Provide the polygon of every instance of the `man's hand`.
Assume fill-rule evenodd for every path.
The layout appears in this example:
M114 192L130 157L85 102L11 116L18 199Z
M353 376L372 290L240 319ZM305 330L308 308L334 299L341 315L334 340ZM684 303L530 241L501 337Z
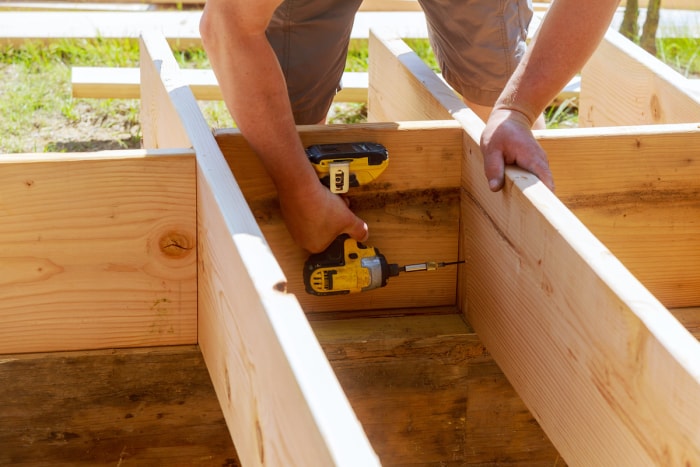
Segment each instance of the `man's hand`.
M550 170L546 154L534 137L531 130L532 122L522 113L515 110L500 108L495 108L489 118L481 138L481 147L484 158L484 167L491 191L500 191L504 184L505 165L514 164L536 175L550 190L554 191L554 183L552 174Z
M279 193L280 205L287 228L295 242L303 248L312 253L317 253L326 249L334 239L342 233L346 233L358 241L365 242L368 237L368 226L350 210L345 200L339 196L330 192L325 186L317 181L311 186L306 186L291 193Z

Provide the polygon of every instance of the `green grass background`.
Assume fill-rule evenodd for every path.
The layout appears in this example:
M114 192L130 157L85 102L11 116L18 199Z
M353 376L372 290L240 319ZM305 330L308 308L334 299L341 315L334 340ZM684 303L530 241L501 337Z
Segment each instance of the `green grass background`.
M137 40L97 39L90 40L61 40L47 44L27 43L20 47L6 46L0 48L0 128L0 153L26 152L33 133L45 126L71 128L80 124L101 127L119 126L128 137L118 142L121 147L139 147L139 100L101 99L75 99L71 97L70 69L76 66L139 67L139 48ZM686 77L700 76L700 38L659 39L659 57ZM577 119L575 102L569 102L559 107L547 110L548 126L552 128L575 125ZM233 122L222 102L200 103L204 114L211 127L231 127ZM348 104L333 108L330 123L350 123L363 121L367 112L362 104ZM367 71L367 40L355 40L351 42L345 71ZM206 54L198 48L175 51L175 56L182 67L210 68ZM405 41L435 72L439 70L427 40L416 39ZM50 143L41 147L29 146L29 151L36 152L62 150Z

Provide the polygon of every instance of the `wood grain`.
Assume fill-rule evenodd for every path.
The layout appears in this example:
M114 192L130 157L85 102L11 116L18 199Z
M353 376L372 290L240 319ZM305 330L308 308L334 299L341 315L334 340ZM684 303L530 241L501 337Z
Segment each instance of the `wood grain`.
M639 125L700 122L700 96L694 91L692 82L611 28L581 72L581 86L579 108L579 127L600 127L624 125Z
M700 158L696 150L700 142L700 128L695 124L547 131L540 134L539 141L548 153L556 182L558 197L667 308L693 306L700 304L700 222Z
M96 466L139 465L240 466L199 350L193 346L179 346L142 349L40 354L8 355L0 356L0 465Z
M142 95L167 100L176 120L195 149L197 162L198 294L198 331L199 343L230 431L242 462L248 465L376 465L378 461L295 297L285 291L286 279L263 236L189 88L185 85L169 46L162 35L152 33L141 36L141 66L149 69L141 75ZM165 132L150 140L166 146L172 144ZM182 137L174 134L171 139L177 143Z
M0 230L0 353L30 352L196 343L196 250L194 157L191 151L116 151L118 152L22 156L3 156L0 160L0 196L3 218Z
M454 122L407 122L401 123L316 126L299 127L299 133L304 145L361 141L371 141L383 144L389 152L389 167L372 183L350 190L348 197L352 209L369 224L370 236L369 244L379 249L390 262L402 265L428 261L453 261L458 258L457 239L459 194L458 185L461 131ZM306 312L439 306L455 304L456 267L429 272L405 274L390 279L390 286L359 294L325 297L312 296L305 292L302 276L303 266L308 254L293 243L281 218L275 189L262 164L237 130L220 130L215 133L217 141L277 259L285 272L288 291L295 294Z

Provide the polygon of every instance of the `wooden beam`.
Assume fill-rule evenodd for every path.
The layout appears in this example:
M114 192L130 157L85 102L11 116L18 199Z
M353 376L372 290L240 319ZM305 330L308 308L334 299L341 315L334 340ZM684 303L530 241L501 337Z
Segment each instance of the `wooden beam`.
M700 96L692 89L693 83L612 29L608 33L582 71L579 111L579 127L597 127L621 125L643 125L654 124L687 123L700 121Z
M196 342L196 296L195 163L192 150L137 150L73 154L3 155L0 159L0 198L2 202L3 222L0 231L0 335L0 353L34 352L156 345L191 344Z
M140 95L140 70L136 68L112 67L71 67L71 76L72 96L76 98L111 98L138 99ZM213 71L209 69L182 69L181 72L184 79L191 89L197 100L223 100L220 88ZM367 102L368 74L359 72L345 72L342 78L343 89L335 95L334 102Z
M172 47L181 49L201 46L199 27L201 11L150 11L146 12L100 11L52 11L48 12L0 11L0 44L11 45L19 45L29 41L49 42L61 39L130 38L136 39L142 31L159 31L165 35ZM390 28L404 37L419 38L427 38L427 30L424 14L420 11L394 12L378 11L380 12L357 12L351 35L352 39L367 39L370 27Z
M269 248L198 107L194 97L180 75L178 66L163 35L151 33L142 36L141 77L143 105L146 109L166 108L174 109L172 119L181 121L175 128L183 128L197 153L198 213L198 284L199 342L226 420L243 464L302 465L377 465L378 461L295 297L285 292L286 280ZM147 138L144 133L144 141L154 141L167 146L171 142L162 135ZM173 144L181 144L178 136Z
M586 227L532 175L512 168L504 193L492 194L484 182L482 164L478 160L466 163L463 214L465 254L473 268L468 269L463 309L494 357L568 463L589 465L620 464L626 461L636 465L692 463L700 458L700 344ZM480 157L478 141L472 141L470 148L473 157ZM674 381L673 387L659 386L659 381Z
M368 49L369 63L368 120L372 122L386 121L431 120L451 120L450 107L442 105L443 100L448 100L461 108L464 107L456 93L441 80L400 37L393 35L379 39L376 32L371 32ZM439 89L443 93L437 98L432 94L424 91L415 93L416 88L422 90L426 87ZM415 74L405 72L409 68L415 70ZM395 79L398 75L402 79Z
M196 346L178 346L94 351L7 355L0 357L0 398L3 408L0 412L0 465L77 465L110 466L122 464L203 466L208 465L238 466L236 452L226 429L226 425L199 350Z
M684 307L700 304L700 225L697 221L700 211L697 201L700 194L700 158L696 148L700 146L700 129L697 124L678 124L548 131L540 132L539 141L548 153L557 186L557 196L667 308Z
M366 431L384 465L491 465L501 463L506 458L511 465L555 465L559 456L473 331L453 307L446 314L340 319L324 319L312 321L313 328Z
M389 153L389 166L377 180L365 186L351 189L348 195L353 211L367 221L370 231L369 244L378 248L390 261L401 265L429 261L452 261L457 258L459 177L459 160L461 156L461 130L454 121L430 122L337 125L298 127L304 146L322 143L335 143L370 140L384 145ZM390 280L390 286L365 293L348 296L318 297L305 293L302 272L307 253L294 244L286 229L279 211L276 191L260 161L237 130L218 130L215 134L219 145L288 280L288 291L295 294L305 312L423 307L455 304L456 268L445 268L424 273L404 274Z
M462 168L462 256L467 260L461 280L462 310L521 397L569 464L596 465L691 464L700 460L700 344L588 229L533 175L509 166L505 189L499 193L491 193L485 180L479 142L483 125L466 112L453 112L465 129L465 157ZM660 385L660 381L673 381L673 385Z
M138 99L140 95L140 72L138 68L113 67L71 67L71 79L72 97L79 98ZM190 87L197 100L222 100L220 87L211 69L182 69L182 75ZM344 72L342 79L342 88L334 97L334 102L368 102L368 72ZM558 105L568 99L578 99L580 88L580 78L575 76L562 91L551 105ZM690 80L690 85L700 89L699 80ZM696 88L693 92L700 92Z

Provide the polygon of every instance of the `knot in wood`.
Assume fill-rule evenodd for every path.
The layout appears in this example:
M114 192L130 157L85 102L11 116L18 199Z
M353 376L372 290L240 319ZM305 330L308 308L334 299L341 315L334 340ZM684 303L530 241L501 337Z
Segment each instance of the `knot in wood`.
M193 248L193 242L188 235L180 232L172 231L163 235L159 240L159 248L165 255L170 257L179 258L187 256Z

